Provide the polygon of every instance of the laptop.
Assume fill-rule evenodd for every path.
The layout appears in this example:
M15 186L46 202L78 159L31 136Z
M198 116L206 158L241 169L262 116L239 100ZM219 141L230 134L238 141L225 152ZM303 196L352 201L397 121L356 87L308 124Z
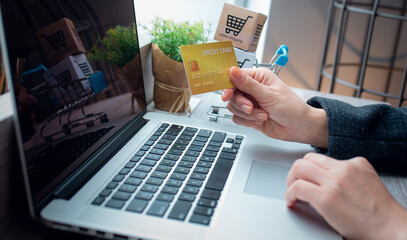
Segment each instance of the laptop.
M108 29L118 26L131 26L136 23L133 0L109 0L55 1L32 0L28 1L1 1L1 46L3 61L13 98L14 116L22 168L31 217L49 227L109 239L342 239L308 204L299 203L292 210L286 207L284 198L286 176L293 162L313 149L309 145L279 141L269 138L252 129L230 124L225 124L155 112L147 112L142 70L140 58L135 61L133 85L130 91L111 65L86 59L86 53L77 52L62 60L53 62L53 55L41 48L42 44L48 44L55 50L69 51L70 43L65 43L58 29L46 34L38 34L39 31L57 22L70 26L71 21L85 49L89 51L99 37L103 37ZM62 66L70 69L55 70L55 65L60 67L62 61Z

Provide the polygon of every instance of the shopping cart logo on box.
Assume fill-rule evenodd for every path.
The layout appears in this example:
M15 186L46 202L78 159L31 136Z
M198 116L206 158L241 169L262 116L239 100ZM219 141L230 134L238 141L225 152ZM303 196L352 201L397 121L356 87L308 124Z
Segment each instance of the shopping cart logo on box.
M67 44L65 40L64 34L62 30L60 30L55 33L48 36L47 36L44 34L41 35L42 38L43 36L55 51L58 51L60 47L66 48Z
M69 84L72 80L71 74L69 70L69 69L66 70L62 72L62 73L55 76L54 76L59 85L60 84L63 89L67 91L68 90L68 86L71 85L71 86L74 84Z
M232 31L234 36L238 36L238 35L242 29L249 18L252 18L252 16L247 16L247 18L246 19L240 18L237 17L232 15L228 15L227 18L227 27L229 27L230 28L225 28L225 32L228 34Z
M239 68L243 68L242 67L245 63L246 61L250 62L250 60L248 59L244 59L243 62L239 62L238 60L238 64Z

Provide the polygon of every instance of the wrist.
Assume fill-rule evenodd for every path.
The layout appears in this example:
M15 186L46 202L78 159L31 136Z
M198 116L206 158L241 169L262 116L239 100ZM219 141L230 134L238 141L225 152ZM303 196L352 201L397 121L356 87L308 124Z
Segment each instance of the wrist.
M307 111L307 117L305 122L307 122L306 131L306 135L305 133L306 138L304 142L320 148L328 148L328 139L329 135L328 126L328 122L326 113L324 109L316 108L309 106L309 111Z

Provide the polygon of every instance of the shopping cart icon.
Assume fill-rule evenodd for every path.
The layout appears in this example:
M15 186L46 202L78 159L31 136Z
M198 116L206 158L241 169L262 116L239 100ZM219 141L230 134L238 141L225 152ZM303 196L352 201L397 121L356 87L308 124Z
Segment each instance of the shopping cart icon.
M55 51L58 51L60 47L64 47L65 48L67 44L66 43L63 31L61 30L55 33L48 36L47 36L44 34L41 35L41 37L44 37Z
M250 62L250 60L248 59L244 59L243 62L239 62L238 60L238 64L239 68L241 68L247 60L248 61Z
M228 34L232 31L234 36L238 36L238 35L244 26L246 22L249 18L252 18L252 16L248 16L246 19L240 18L237 17L232 15L228 15L227 20L227 27L231 27L229 28L225 28L225 32Z
M69 70L69 68L61 73L55 76L54 76L56 80L66 92L68 90L69 85L72 85L72 83L70 84L70 83L72 80L71 74Z

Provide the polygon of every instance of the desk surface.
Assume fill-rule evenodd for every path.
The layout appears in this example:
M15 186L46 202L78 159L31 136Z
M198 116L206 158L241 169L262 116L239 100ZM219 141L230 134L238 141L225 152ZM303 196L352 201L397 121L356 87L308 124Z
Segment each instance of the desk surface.
M16 169L16 164L9 161L0 163L0 181L2 186L0 189L0 239L82 239L86 240L95 238L60 231L47 228L37 223L30 221L27 214L22 213L27 211L25 207L20 208L19 204L24 206L25 202L24 196L21 196L21 190L18 194L14 188L18 186L22 186L22 182L13 183L10 181L11 169ZM209 121L208 109L212 105L224 107L227 103L221 102L220 95L213 93L209 93L193 96L196 104L193 112L189 114L183 113L177 115L193 118L206 119ZM407 209L407 177L397 176L386 174L380 174L382 180L390 192L394 197L403 207ZM292 88L298 95L305 100L317 95L341 100L357 106L378 103L373 101L347 97L301 89ZM0 145L0 158L12 159L16 157L12 154L10 149L15 149L13 136L7 136L6 128L11 127L10 117L1 123L0 133L1 139L5 139L6 144ZM235 124L229 119L219 118L218 122L229 124ZM156 111L152 105L148 109ZM227 109L223 109L223 113L228 113ZM13 199L11 202L5 198ZM9 130L8 135L12 135Z

